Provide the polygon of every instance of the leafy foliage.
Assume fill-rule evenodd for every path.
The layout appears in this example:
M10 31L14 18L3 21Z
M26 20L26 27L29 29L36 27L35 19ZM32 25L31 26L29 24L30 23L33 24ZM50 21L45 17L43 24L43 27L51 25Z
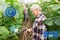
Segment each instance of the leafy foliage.
M50 30L52 27L52 30L58 30L59 32L59 29L55 29L56 27L59 28L59 25L60 23L58 23L59 21L58 22L60 15L58 12L60 10L59 6L60 8L60 4L59 3L57 4L53 1L51 2L44 2L41 4L43 13L46 15L47 19L45 20L45 24L49 26L48 29Z
M7 39L5 40L9 40L7 38L11 36L9 35L13 35L14 37L13 36L11 40L18 40L18 37L14 31L13 33L10 29L11 26L17 28L18 29L18 33L22 27L23 19L24 18L23 11L24 10L21 3L16 2L18 1L12 0L4 0L6 1L6 5L7 5L9 6L5 6L6 8L11 7L11 6L15 8L16 10L17 11L15 16L13 17L9 17L5 15L5 8L4 10L3 8L4 11L1 11L0 14L0 32L1 30L0 34L3 36L0 36L0 40L4 38L4 40ZM10 3L11 4L9 4L9 3ZM5 27L2 27L3 26ZM4 34L3 35L3 33L4 33Z

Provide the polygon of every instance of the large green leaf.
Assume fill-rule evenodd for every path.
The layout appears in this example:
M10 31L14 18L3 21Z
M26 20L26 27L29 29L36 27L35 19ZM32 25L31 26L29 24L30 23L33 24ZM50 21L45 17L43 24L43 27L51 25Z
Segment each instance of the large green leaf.
M0 39L5 39L9 36L9 32L7 28L3 26L0 26Z
M51 19L46 19L46 21L44 23L49 26L52 26L53 24L53 20Z
M56 18L55 24L59 26L60 26L60 18L58 18L57 20Z
M53 10L57 10L60 9L60 4L52 4L47 7L51 7Z

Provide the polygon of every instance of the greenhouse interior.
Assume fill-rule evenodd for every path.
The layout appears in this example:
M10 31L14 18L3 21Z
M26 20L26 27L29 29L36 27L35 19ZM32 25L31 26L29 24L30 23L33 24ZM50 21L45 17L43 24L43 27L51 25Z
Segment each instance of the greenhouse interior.
M0 40L60 40L60 0L0 0ZM42 28L43 31L41 31ZM46 16L46 21L45 19ZM45 26L40 26L43 25ZM43 32L42 34L40 33ZM34 37L35 36L37 37Z

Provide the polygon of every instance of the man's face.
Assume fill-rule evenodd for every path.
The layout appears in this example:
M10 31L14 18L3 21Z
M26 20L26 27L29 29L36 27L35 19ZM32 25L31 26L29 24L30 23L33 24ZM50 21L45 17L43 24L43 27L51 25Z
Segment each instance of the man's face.
M32 12L34 16L38 16L39 12L40 12L39 9L33 9Z

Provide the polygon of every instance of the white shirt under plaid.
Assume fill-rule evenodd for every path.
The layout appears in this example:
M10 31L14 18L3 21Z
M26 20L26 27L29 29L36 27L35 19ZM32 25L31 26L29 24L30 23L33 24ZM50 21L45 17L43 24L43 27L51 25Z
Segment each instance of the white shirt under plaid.
M46 18L43 14L39 14L36 18L34 23L33 26L33 40L45 40L47 38L44 38L44 33L43 35L44 31L46 31L47 30L45 24L44 26L43 22Z

